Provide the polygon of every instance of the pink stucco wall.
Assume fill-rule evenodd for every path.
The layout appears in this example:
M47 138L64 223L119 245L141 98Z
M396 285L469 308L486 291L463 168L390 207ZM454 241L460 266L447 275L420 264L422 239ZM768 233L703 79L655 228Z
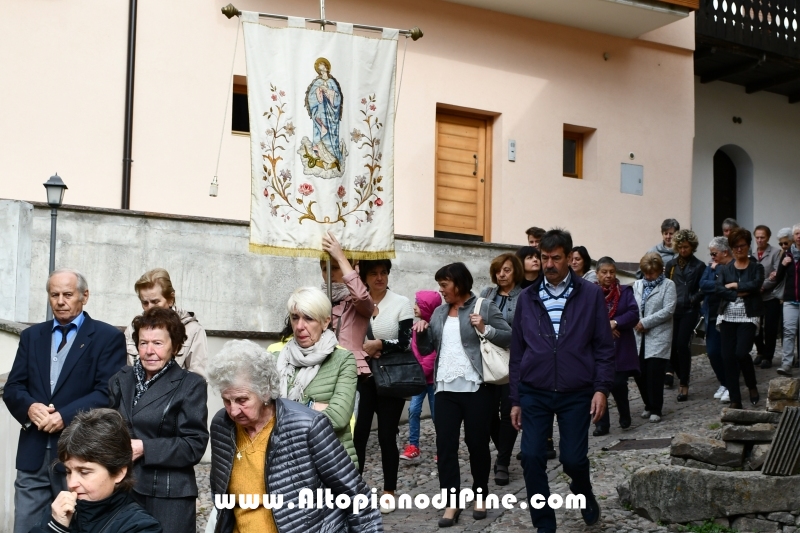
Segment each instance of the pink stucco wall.
M405 28L419 25L426 33L422 40L408 43L396 128L396 232L406 234L433 236L435 114L438 103L494 113L492 241L522 244L527 226L566 226L594 256L611 255L619 260L634 261L657 240L660 221L670 216L689 223L694 113L692 64L693 26L691 17L635 40L618 38L434 0L387 1L337 0L326 2L328 19ZM33 200L45 198L41 183L57 170L69 185L67 203L119 208L120 199L127 4L79 0L63 3L29 0L9 4L0 22L0 197ZM220 196L210 199L207 186L213 176L237 26L218 13L225 1L176 0L166 3L139 3L133 165L132 209L242 219L249 218L249 139L224 132L220 169ZM598 129L587 148L585 180L562 177L561 135L564 122ZM239 9L317 17L317 1L237 0ZM620 164L624 161L644 165L644 196L620 194ZM233 73L246 75L241 37ZM517 140L517 162L506 161L507 140ZM402 41L397 64L404 59Z

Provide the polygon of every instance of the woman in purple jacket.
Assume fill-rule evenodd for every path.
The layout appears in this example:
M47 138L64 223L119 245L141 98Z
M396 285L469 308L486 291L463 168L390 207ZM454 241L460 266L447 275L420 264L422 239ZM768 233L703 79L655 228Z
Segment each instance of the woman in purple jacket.
M630 407L628 397L628 377L639 375L639 364L633 327L639 322L639 310L631 287L621 285L616 276L616 264L611 257L603 257L596 262L597 279L605 297L614 343L615 379L611 392L614 397L619 415L619 423L622 430L631 426ZM608 434L610 430L610 416L608 408L597 423L593 435L600 436Z

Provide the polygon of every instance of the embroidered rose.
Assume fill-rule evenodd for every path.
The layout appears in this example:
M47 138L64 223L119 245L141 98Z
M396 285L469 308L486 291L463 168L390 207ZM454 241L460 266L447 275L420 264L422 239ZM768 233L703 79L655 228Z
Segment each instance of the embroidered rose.
M345 197L346 193L345 187L340 185L338 188L337 192L337 196L341 199Z
M264 196L266 197L270 196L269 195L268 189L265 188L263 192Z
M375 202L374 202L376 206L380 207L381 206L382 206L384 202L383 201L381 198L376 198Z
M283 97L285 96L285 92L282 90L280 91L279 92L280 96Z
M276 94L273 93L271 96L271 97L273 101L277 101L278 98Z
M298 190L297 192L303 196L307 196L313 193L314 189L312 185L308 183L304 183L300 185L299 184Z
M376 110L376 106L374 104L370 104L369 108L371 111L375 111Z
M366 98L362 98L361 103L362 105L366 105L367 104L367 100Z

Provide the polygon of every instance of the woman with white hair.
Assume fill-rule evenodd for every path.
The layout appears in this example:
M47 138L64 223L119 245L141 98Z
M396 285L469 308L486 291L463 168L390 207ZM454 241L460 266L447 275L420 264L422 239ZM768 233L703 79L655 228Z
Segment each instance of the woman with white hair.
M333 331L328 328L331 321L331 304L327 297L319 288L305 287L295 290L286 303L292 335L277 355L277 368L280 375L280 397L299 402L326 415L330 421L339 440L345 448L356 466L358 462L351 432L350 422L354 409L357 381L356 362L352 352L337 346L337 339Z
M289 399L279 398L282 379L274 358L258 345L247 340L235 340L227 343L208 365L209 382L222 396L224 408L215 415L211 425L211 441L212 459L210 483L212 493L234 495L236 501L232 508L221 508L216 511L216 533L254 533L284 531L302 531L308 533L328 531L383 532L380 512L369 504L359 511L322 505L300 506L300 490L309 489L314 497L328 489L335 497L345 495L351 500L359 495L370 498L371 492L338 439L326 415ZM281 495L283 504L270 510L265 505L241 506L237 495Z

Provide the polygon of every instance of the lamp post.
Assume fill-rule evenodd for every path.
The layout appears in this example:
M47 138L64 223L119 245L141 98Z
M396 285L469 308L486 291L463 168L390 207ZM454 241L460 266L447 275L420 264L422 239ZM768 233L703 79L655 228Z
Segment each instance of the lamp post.
M50 177L48 181L44 183L47 194L47 202L51 209L50 255L48 275L55 270L56 237L57 215L57 209L62 206L65 190L68 188L61 178L56 174ZM46 321L52 320L53 315L48 296L47 313Z

